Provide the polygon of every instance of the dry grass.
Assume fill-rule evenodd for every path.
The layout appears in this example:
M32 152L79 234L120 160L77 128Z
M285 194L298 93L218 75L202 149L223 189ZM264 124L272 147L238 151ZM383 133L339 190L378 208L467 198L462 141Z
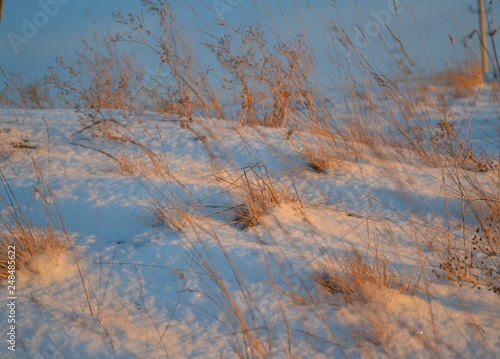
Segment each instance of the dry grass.
M159 78L153 78L140 84L140 93L145 94L147 99L153 98L153 106L148 107L163 113L170 112L186 120L189 125L195 115L204 114L209 117L214 116L225 119L220 96L208 79L209 69L199 70L195 48L189 44L185 36L187 32L182 27L168 1L144 0L143 4L159 22L160 34L152 30L149 23L145 20L143 12L139 15L131 14L127 16L120 14L115 15L115 20L129 29L128 33L120 33L116 35L116 40L133 45L142 44L141 50L152 51L157 61L161 66L161 71L170 75Z
M462 62L457 62L453 68L450 68L445 71L434 74L431 79L428 80L419 85L418 90L419 97L427 101L432 98L446 96L450 95L455 98L466 97L472 95L476 87L484 83L481 65L480 63L471 61L464 61Z
M245 278L219 241L218 241L225 263L216 263L201 240L199 244L194 246L198 264L207 275L200 278L207 284L207 290L204 294L218 311L218 315L214 316L230 335L228 339L235 355L241 358L261 358L273 356L272 342L268 342L266 333L272 333L272 328L266 317L262 313L247 283ZM232 289L219 271L222 264L229 265L238 283L236 290Z
M155 177L160 178L164 173L161 163L161 157L150 154L149 156L147 155L140 159L137 154L129 155L121 152L114 156L113 156L115 161L112 166L118 173L134 177L138 176L143 177Z
M481 66L478 62L468 63L458 65L456 70L450 70L443 74L443 78L444 86L448 87L456 97L469 95L473 93L473 89L483 83L483 78Z
M243 169L243 173L237 176L234 175L225 177L216 176L217 180L227 185L227 190L232 198L234 205L232 209L235 213L235 217L233 223L240 225L245 229L252 227L260 223L261 217L267 213L273 208L280 205L287 197L286 191L271 176L263 162L258 162Z
M13 73L6 74L0 66L0 72L4 78L5 87L0 93L0 107L9 108L44 109L55 108L57 101L51 94L49 84L43 80L37 79L26 81L21 73L11 74Z
M313 123L312 123L298 134L299 140L294 146L301 153L305 160L308 168L316 172L322 173L338 164L348 156L345 149L341 145L343 137L334 132L327 126Z
M52 257L56 257L65 251L68 245L67 241L65 236L56 232L52 227L52 223L49 216L47 218L47 225L43 228L39 228L31 223L20 204L2 172L0 170L0 179L4 193L0 192L0 203L1 207L0 216L0 248L4 254L15 252L14 258L7 258L7 255L3 256L0 262L0 278L7 279L10 268L9 263L9 259L15 262L16 269L22 269L30 271L35 271L34 263L41 255L49 255ZM47 198L42 195L42 200L46 203L43 205L48 207Z
M141 82L140 73L135 65L133 56L119 53L112 39L95 33L91 41L82 40L82 51L76 51L76 61L67 64L62 57L57 58L58 71L52 69L46 77L46 81L56 88L59 94L64 100L64 106L73 107L86 115L87 119L86 126L98 120L99 111L106 109L119 109L129 111L137 110L140 100L136 93L136 84Z
M10 285L14 285L11 278L14 270L21 269L37 274L44 275L44 270L40 268L40 260L47 257L53 262L58 260L65 252L69 254L77 270L88 307L88 312L93 318L94 314L91 299L94 293L87 283L85 273L76 250L73 240L67 231L55 199L53 190L45 177L39 164L37 154L32 151L33 147L26 147L19 147L19 151L23 151L33 168L36 184L33 188L33 193L38 206L43 216L39 218L30 218L30 209L27 209L19 202L15 192L10 185L3 171L0 169L0 248L8 255L0 260L1 278L7 278ZM44 121L46 126L47 138L50 148L50 137L47 122ZM19 124L26 128L28 121ZM29 123L33 123L30 117ZM29 112L26 107L27 112L29 117ZM10 261L15 260L15 264ZM29 139L25 140L29 143Z
M131 124L126 122L121 123L112 118L96 121L83 128L80 132L87 131L91 133L93 138L102 138L107 140L116 144L116 151L102 150L96 147L86 145L79 143L70 143L73 145L93 150L104 155L113 161L110 166L112 170L118 173L130 176L161 177L165 174L163 159L164 161L164 156L155 152L134 138L133 132L127 128Z
M304 156L307 162L307 167L316 172L321 173L326 172L332 165L332 163L336 162L336 158L335 154L330 147L329 144L325 144L320 142L315 144L316 146L308 144L304 144L305 147L303 151Z
M439 267L432 270L438 278L443 278L452 283L481 290L485 290L500 294L500 205L498 189L498 176L493 172L484 174L483 181L479 181L477 177L470 172L458 171L451 174L463 204L463 213L472 218L471 223L464 224L464 229L460 235L454 235L444 230L439 241L435 242ZM486 184L484 178L488 179Z
M65 243L66 239L63 235L59 235L51 230L40 230L26 223L21 224L9 225L2 223L3 230L0 233L0 247L3 253L15 253L15 268L25 270L36 273L36 261L43 255L50 255L51 258L56 258L66 251L67 246ZM7 256L0 261L0 278L7 279L9 270L13 268L9 264Z
M358 251L354 250L334 257L323 260L318 264L320 270L313 272L312 276L320 290L331 294L340 301L346 304L354 302L359 302L366 303L371 301L373 297L378 296L380 291L386 289L395 289L402 292L408 289L411 285L408 280L395 272L385 258L378 256L373 260L368 260L361 255Z
M166 227L181 232L188 226L191 225L196 218L194 211L191 206L180 200L176 200L167 195L162 194L161 199L154 198L150 199L148 206L146 208L148 215L146 219L149 225L153 227Z
M376 153L387 147L393 159L401 163L416 162L425 170L425 166L448 168L442 178L451 175L453 183L443 182L446 201L457 200L462 212L457 223L465 229L459 238L448 228L441 228L433 243L437 257L426 258L440 278L500 293L500 229L498 192L485 190L462 171L467 161L475 163L480 171L488 166L465 146L466 141L448 116L447 96L469 96L482 81L479 65L466 63L434 77L431 85L422 84L401 41L393 38L402 55L397 64L396 75L391 77L376 69L355 48L353 62L343 68L362 70L363 83L351 69L339 74L349 112L340 127L335 125L336 120L322 100L321 88L310 81L315 69L311 51L301 36L286 42L275 32L272 39L259 27L225 28L231 34L206 45L212 51L224 74L216 80L223 84L223 95L217 92L206 73L197 69L192 50L167 2L149 0L143 2L159 19L163 33L158 36L149 30L141 14L128 18L117 16L118 21L130 27L132 35L119 35L120 40L145 44L173 76L166 82L156 79L152 87L145 86L135 67L133 57L119 55L113 42L108 39L96 42L104 48L88 46L76 64L68 66L60 59L60 67L70 75L70 81L53 76L52 80L70 103L87 111L88 116L82 124L83 128L139 154L143 160L120 151L116 154L101 152L114 160L113 167L120 173L135 176L168 177L161 165L161 156L132 138L102 109L147 110L176 114L189 124L195 115L200 114L226 119L248 126L290 127L299 134L301 151L309 168L317 172L326 172L342 160L359 158L367 148ZM236 291L223 279L219 270L223 266L211 258L209 250L199 234L194 251L198 263L209 279L208 294L215 307L223 314L226 331L239 338L232 343L235 353L243 357L272 357L272 324L267 321L246 282L244 273L240 272L215 232L206 234L220 246L221 252L238 284ZM321 260L312 274L313 281L333 304L370 304L385 291L409 292L413 286L412 280L395 272L388 261L377 253L370 259L354 251ZM232 217L228 222L245 229L259 225L265 215L291 198L261 161L230 175L215 174L230 196ZM0 197L7 214L0 222L6 230L0 232L0 244L4 250L14 243L22 254L18 263L29 268L30 262L41 253L57 253L65 250L64 241L49 227L43 230L35 228L23 214L7 184L3 182L8 197ZM151 190L147 220L151 226L164 226L182 233L187 226L194 228L196 217L193 206L174 192L171 185L167 191ZM367 314L368 332L352 327L360 342L369 340L390 354L392 337L388 322L382 311ZM220 98L236 99L237 113L226 112ZM37 92L44 90L36 86L26 92L34 94L28 102L36 104ZM273 274L269 268L269 290L279 291L273 280ZM498 180L491 176L488 184L498 190ZM8 262L1 262L2 278L8 267ZM463 181L468 179L474 192L469 192ZM426 103L436 93L440 102ZM292 335L287 331L288 348L292 347ZM476 220L475 228L466 218L472 215ZM289 330L285 311L279 313ZM316 298L309 296L304 302L313 302ZM410 231L408 237L419 237ZM137 93L145 95L134 100ZM454 209L447 204L446 212ZM297 288L285 288L293 293ZM286 356L293 357L289 348ZM325 319L325 327L331 324Z

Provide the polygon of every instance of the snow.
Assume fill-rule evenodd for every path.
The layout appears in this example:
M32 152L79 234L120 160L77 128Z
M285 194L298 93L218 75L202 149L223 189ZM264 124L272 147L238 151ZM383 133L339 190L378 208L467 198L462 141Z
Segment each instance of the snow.
M182 128L180 119L144 113L141 123L113 111L112 116L123 125L111 130L117 141L99 135L99 131L80 131L79 115L69 110L0 110L0 168L30 221L42 227L47 222L36 167L53 192L52 223L57 231L66 233L74 246L57 255L40 255L30 271L17 271L17 353L8 352L5 340L0 348L2 358L219 358L268 356L285 357L392 357L422 358L436 356L493 358L500 355L499 295L437 280L431 272L429 243L440 235L439 228L448 223L451 233L462 231L446 213L449 196L443 187L443 169L367 154L362 158L337 159L324 174L308 169L302 138L283 129L238 126L216 119L196 118L189 128ZM371 257L377 253L414 288L404 291L395 288L374 288L369 301L346 303L319 289L312 278L320 260L355 252ZM452 110L460 126L470 129L470 138L487 153L497 154L496 113L488 91L483 91L476 101L456 101ZM235 209L245 187L242 174L268 173L284 200L269 207L256 226L245 228L235 222ZM149 210L154 202L165 205L170 221L160 227ZM118 158L134 166L131 174L119 171ZM0 311L0 327L7 328L6 309ZM490 174L477 173L478 182ZM20 142L35 148L16 148ZM122 140L126 137L143 146Z

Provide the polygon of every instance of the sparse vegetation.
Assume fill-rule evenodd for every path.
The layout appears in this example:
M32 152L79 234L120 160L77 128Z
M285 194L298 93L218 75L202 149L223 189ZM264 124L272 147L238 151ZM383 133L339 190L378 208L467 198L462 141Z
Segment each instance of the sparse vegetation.
M26 128L37 125L16 120L24 135L15 137L1 127L0 164L9 170L9 177L0 169L0 246L4 254L15 244L18 269L36 273L35 259L43 255L55 256L72 249L92 322L86 322L79 302L78 315L82 323L106 338L110 354L137 352L114 345L139 328L148 327L142 347L153 348L147 355L182 354L187 337L213 345L220 357L235 355L242 358L342 356L449 356L474 347L474 355L497 354L499 342L477 349L491 337L496 324L483 330L464 305L465 319L457 323L474 326L441 336L457 308L434 312L442 294L458 308L473 295L456 287L469 287L500 294L500 221L498 135L484 139L474 133L473 110L490 85L484 83L477 63L457 60L456 69L423 76L402 41L386 26L391 42L383 40L394 63L395 72L389 75L372 64L343 29L327 29L334 47L343 48L351 57L332 61L339 80L335 91L326 94L317 78L314 54L304 34L282 36L277 28L255 24L234 28L219 20L224 35L209 34L210 41L192 45L168 1L141 0L146 13L114 16L129 31L105 36L99 34L85 44L73 63L60 58L45 80L28 84L19 76L5 76L7 87L0 95L0 106L42 110L61 103L80 112L78 130L57 133L57 144L75 152L55 153L48 124L42 116L47 139L33 144ZM99 212L120 217L117 228L88 233L82 230L82 248L76 248L59 213L56 227L52 217L57 198L52 183L63 197L88 206L82 198L88 198L100 223ZM42 226L30 216L30 208L9 185L21 163L11 153L31 158L38 183L33 192L45 217ZM149 78L132 54L135 49L148 49L168 76ZM499 102L495 89L487 99L496 118L483 119L482 135L498 125ZM118 311L108 309L111 294L123 286L134 292ZM131 308L142 313L141 322L113 323ZM468 342L458 349L446 341L469 337L472 331L479 344ZM211 67L196 56L197 45L213 55ZM4 256L0 261L0 278L7 279L9 266ZM89 257L89 272L81 271L80 258ZM116 182L128 184L126 191L113 189ZM146 222L143 233L128 233ZM134 258L135 263L116 260L118 256ZM74 167L74 174L53 175ZM117 269L130 264L136 272ZM68 216L77 230L81 222ZM146 258L133 257L135 252L148 254ZM81 154L85 163L72 163ZM46 170L51 176L47 182L41 173ZM149 292L165 298L146 298ZM130 214L143 220L131 223ZM404 311L416 312L409 320ZM133 276L138 282L126 287ZM93 162L103 162L109 166L95 166ZM152 279L141 272L146 267ZM368 236L359 229L366 225Z
M485 187L467 173L463 177L464 184L460 184L468 214L473 216L477 224L469 226L463 233L461 237L453 237L448 234L446 239L439 243L441 251L439 268L433 271L438 278L445 278L449 281L464 286L491 291L500 295L500 243L499 212L497 187ZM492 182L488 184L497 183L496 175L492 176L488 173L486 177Z
M10 262L15 263L17 269L22 269L36 272L36 262L38 258L45 255L56 258L62 254L66 249L68 245L64 234L58 232L53 228L48 195L43 187L37 192L41 198L42 204L45 209L46 218L45 225L40 226L36 226L27 215L18 201L16 195L13 191L2 171L0 171L0 181L2 186L0 193L0 237L0 247L3 253L15 253L15 258ZM5 255L0 262L0 278L7 279L10 267L8 263L10 259Z
M30 81L26 81L21 73L11 74L13 73L7 74L0 68L0 73L3 74L5 87L0 93L0 106L3 108L11 108L16 109L20 108L35 109L47 109L54 108L58 102L54 98L54 94L51 93L51 89L48 83L39 79L34 79Z
M345 304L351 303L355 301L363 303L369 302L374 297L380 295L379 290L390 289L405 291L412 285L408 280L395 273L386 259L380 257L370 261L363 258L359 252L354 250L352 253L346 252L323 261L319 265L320 269L312 275L318 286L321 290L331 294Z
M196 216L194 212L187 203L181 199L175 199L168 195L159 191L155 191L160 195L160 199L153 197L149 202L147 208L148 215L146 219L149 224L154 227L166 227L181 232L187 227L191 225Z
M216 176L216 179L224 184L233 200L234 207L232 207L235 213L234 223L240 225L245 229L252 227L259 224L261 217L267 213L273 208L280 205L286 197L286 191L280 186L276 180L272 178L264 163L262 161L251 165L234 175L225 177Z

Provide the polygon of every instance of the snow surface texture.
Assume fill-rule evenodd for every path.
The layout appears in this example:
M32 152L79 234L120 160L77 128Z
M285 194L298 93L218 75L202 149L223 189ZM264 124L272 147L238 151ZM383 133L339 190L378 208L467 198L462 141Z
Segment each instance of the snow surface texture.
M492 358L500 355L500 296L436 280L424 258L429 252L425 229L442 223L445 203L441 170L373 157L341 160L321 174L309 169L303 155L303 138L285 129L238 127L214 119L196 119L188 129L177 119L145 114L140 120L112 115L122 126L115 126L112 140L95 130L82 131L76 113L67 110L29 111L0 110L0 168L31 222L43 226L45 217L33 164L33 158L54 193L54 227L66 231L76 247L57 257L40 256L30 272L19 270L17 281L17 349L14 357L3 340L0 348L1 358L231 358L239 355L256 356L255 342L243 340L244 320L265 353L281 356L326 358L359 356L423 358L440 353L443 357ZM356 251L369 257L378 252L400 276L415 284L415 288L405 291L395 288L377 288L368 300L345 302L319 289L313 278L321 258L338 258ZM259 175L270 180L280 198L266 208L255 226L237 218L250 182L259 189ZM494 147L496 120L487 94L465 108L476 123L478 140L490 136ZM0 310L0 325L5 331L7 310ZM457 105L455 121L459 122L465 110ZM423 268L426 279L417 280ZM90 295L87 301L82 282Z

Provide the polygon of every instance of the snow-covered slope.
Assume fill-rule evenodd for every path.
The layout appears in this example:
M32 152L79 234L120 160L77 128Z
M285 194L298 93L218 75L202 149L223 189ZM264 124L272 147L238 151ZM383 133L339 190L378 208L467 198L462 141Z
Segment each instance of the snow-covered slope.
M0 168L29 221L42 227L47 223L41 178L51 187L51 224L75 244L60 255L39 255L31 270L16 271L16 353L10 351L5 339L0 346L1 358L161 358L304 357L323 358L360 356L422 358L434 356L493 358L500 355L500 297L490 292L456 286L433 276L431 270L439 265L435 260L431 242L440 240L443 225L451 234L463 231L454 221L453 204L443 184L443 170L369 155L338 160L324 172L311 171L303 153L305 137L282 128L240 127L213 119L196 119L189 127L181 126L181 120L144 113L140 119L112 114L118 123L109 130L83 131L73 110L26 111L0 110ZM322 262L341 264L357 252L368 260L386 263L394 278L389 287L375 287L360 300L344 301L341 293L332 294L318 288L315 279ZM497 138L494 109L486 97L466 106L476 124L472 138L483 144L487 133L493 149ZM255 226L237 217L249 197L265 193L271 185L278 199L264 199L265 209ZM8 307L0 310L0 328L7 334ZM0 286L4 304L8 302L7 286ZM465 110L457 105L457 116Z

